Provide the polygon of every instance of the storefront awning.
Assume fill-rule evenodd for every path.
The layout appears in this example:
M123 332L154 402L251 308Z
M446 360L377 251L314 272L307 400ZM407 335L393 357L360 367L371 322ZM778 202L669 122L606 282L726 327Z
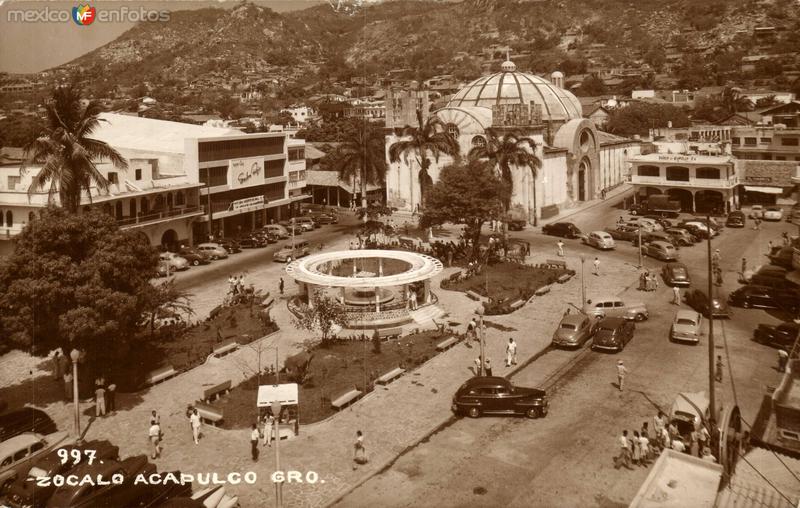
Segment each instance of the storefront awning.
M757 192L769 194L783 194L783 188L779 187L774 187L752 186L745 186L745 191L750 192Z

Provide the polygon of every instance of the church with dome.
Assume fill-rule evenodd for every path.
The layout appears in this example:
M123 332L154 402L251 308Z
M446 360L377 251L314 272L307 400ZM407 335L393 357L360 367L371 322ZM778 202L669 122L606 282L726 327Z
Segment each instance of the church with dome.
M626 181L630 169L626 159L639 153L639 141L618 137L598 130L593 122L583 117L581 104L577 97L563 88L563 74L557 71L552 73L549 80L533 74L518 71L512 61L506 61L499 72L476 79L457 92L445 106L430 113L441 120L450 134L458 141L461 156L465 158L473 147L485 144L488 128L498 133L514 132L531 139L541 166L534 180L528 167L513 168L512 212L516 216L524 216L529 223L535 223L537 218L551 217L582 202L600 197L603 190L607 191ZM387 205L406 211L417 211L420 204L419 165L413 157L392 164L388 157L388 147L401 138L392 133L386 137L387 162L386 189ZM433 160L428 172L433 182L437 181L441 168L453 162L449 156L441 156L438 162Z

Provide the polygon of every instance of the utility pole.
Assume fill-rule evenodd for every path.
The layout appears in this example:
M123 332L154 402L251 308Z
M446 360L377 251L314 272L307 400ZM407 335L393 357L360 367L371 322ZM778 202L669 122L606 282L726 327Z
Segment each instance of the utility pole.
M209 223L208 232L209 240L211 240L213 228L213 219L212 202L210 188L210 170L207 170L207 180L206 185L207 195L208 215Z
M714 355L715 351L713 325L713 297L712 293L713 289L712 258L711 240L712 232L710 224L710 213L707 217L707 222L706 227L707 231L708 279L708 304L709 314L708 319L709 325L708 348L709 397L709 411L712 419L716 420L715 407L715 375L714 368L715 368Z
M582 297L580 308L581 306L581 310L585 304L586 306L586 296L585 291L586 289L585 284L584 269L585 261L585 257L583 254L580 256L581 262L581 299Z
M641 269L643 266L642 242L642 224L640 223L638 227L638 248L639 268Z

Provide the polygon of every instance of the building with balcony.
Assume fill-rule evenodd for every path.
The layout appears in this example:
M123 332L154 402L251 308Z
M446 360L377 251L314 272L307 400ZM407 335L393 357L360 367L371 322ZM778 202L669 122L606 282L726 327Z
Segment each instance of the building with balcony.
M631 165L631 181L636 196L644 198L652 194L667 194L673 199L681 202L683 211L691 212L718 209L729 211L736 208L738 204L737 188L740 182L735 159L729 155L709 155L652 153L628 158Z
M428 120L431 101L430 100L430 92L427 90L412 90L394 89L388 88L385 93L386 117L386 121L385 128L390 129L398 128L401 129L407 126L418 126L417 111L421 111L423 123Z

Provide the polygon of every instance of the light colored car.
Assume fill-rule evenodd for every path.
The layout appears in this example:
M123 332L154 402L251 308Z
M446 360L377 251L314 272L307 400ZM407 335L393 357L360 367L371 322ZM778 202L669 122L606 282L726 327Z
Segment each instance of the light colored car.
M644 303L638 302L627 302L616 296L603 296L587 300L583 307L583 312L589 316L600 317L620 317L631 320L642 321L648 319L649 315L648 311Z
M221 259L226 259L228 256L228 252L220 245L216 243L202 243L198 245L197 244L196 249L201 252L205 252L212 260Z
M656 241L648 243L644 246L643 251L644 254L664 261L674 261L678 259L678 252L672 244L662 241Z
M290 242L286 244L273 254L273 260L275 261L288 263L297 258L309 255L310 251L309 243L304 240L294 240L294 248Z
M284 226L277 224L267 225L263 226L262 230L272 234L279 238L283 239L287 239L291 236L289 232Z
M583 243L601 250L614 249L615 247L615 242L612 236L607 231L594 231L582 237L582 241Z
M628 219L627 224L631 225L640 226L643 231L650 232L662 231L664 230L663 226L656 221L652 219L644 217L632 217Z
M31 462L40 456L48 452L57 446L72 443L72 439L68 438L68 432L57 432L44 436L40 434L31 432L25 432L0 443L0 491L5 490L5 487L11 483L22 469L30 466Z
M712 237L718 235L719 231L713 228L709 228L706 224L702 222L692 221L688 221L683 224L695 227L701 231L702 231L707 235L710 229Z
M776 207L768 207L763 213L763 219L771 221L779 221L783 219L783 209Z
M751 205L750 216L752 218L763 218L764 214L764 207L761 205L753 205L752 207Z
M175 253L171 252L164 252L159 255L161 261L169 265L171 270L184 270L188 269L190 265L187 259L182 257Z
M312 231L315 229L315 225L313 221L310 217L295 217L290 219L289 223L297 225L305 231Z
M565 315L554 333L552 341L553 345L568 347L581 347L590 339L594 331L594 320L585 314L579 313Z
M698 312L691 310L678 310L674 318L670 332L670 340L686 342L699 343L701 332L702 317Z

